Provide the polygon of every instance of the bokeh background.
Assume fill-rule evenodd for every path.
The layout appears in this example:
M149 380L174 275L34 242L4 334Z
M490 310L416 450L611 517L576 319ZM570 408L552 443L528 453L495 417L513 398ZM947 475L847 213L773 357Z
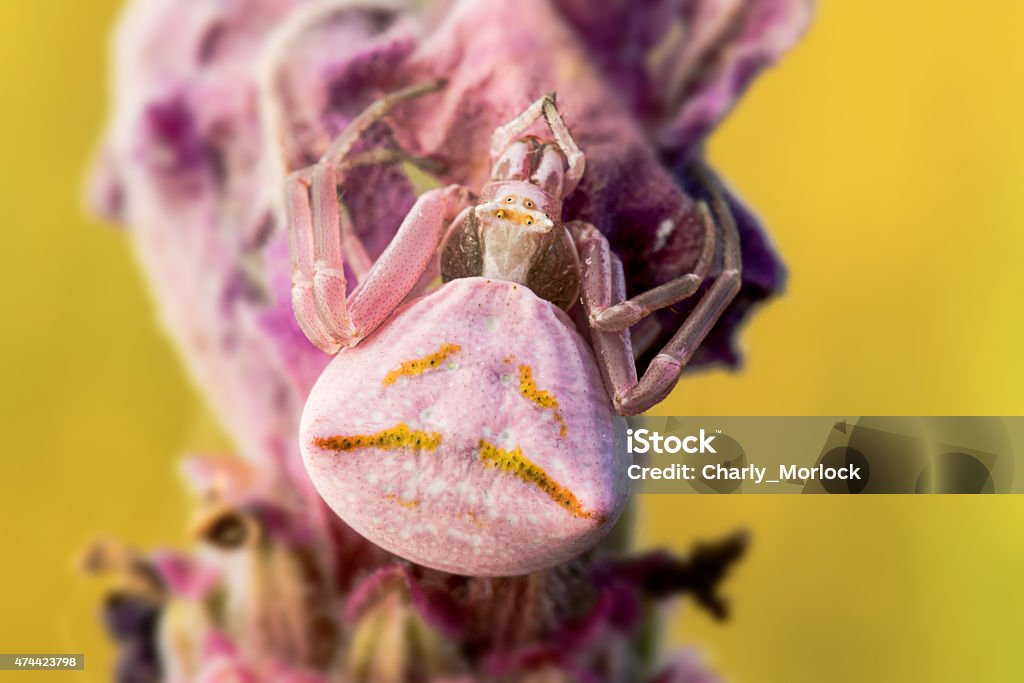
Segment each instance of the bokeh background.
M737 374L715 371L691 375L658 414L1024 414L1024 200L1024 2L996 0L978 5L951 0L823 0L810 35L779 67L760 80L710 143L710 158L766 221L791 271L787 293L756 316L742 334L747 363ZM28 676L106 681L111 652L96 622L100 588L72 572L74 552L97 531L114 532L142 546L183 540L189 505L174 473L182 452L227 447L158 328L126 236L86 217L79 200L81 181L106 109L106 43L120 0L6 0L0 3L0 191L4 209L0 264L3 297L0 492L0 650L87 652L87 671ZM692 542L747 526L756 544L727 584L735 615L724 627L684 603L670 637L699 645L716 667L732 681L1007 681L1024 679L1024 496L843 498L753 496L650 496L641 501L640 544L685 550Z

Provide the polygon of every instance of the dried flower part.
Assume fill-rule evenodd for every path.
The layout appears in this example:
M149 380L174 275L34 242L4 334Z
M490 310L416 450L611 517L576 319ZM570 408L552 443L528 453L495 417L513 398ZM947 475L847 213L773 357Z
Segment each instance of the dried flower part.
M795 44L809 24L812 8L810 0L658 0L639 7L628 0L604 1L599 13L585 0L552 0L560 15L575 29L591 55L639 120L643 121L660 147L678 159L699 151L699 143L728 112L756 76L779 58Z
M253 662L281 661L321 670L327 668L334 660L339 638L338 616L332 609L335 588L322 559L323 549L299 515L267 501L254 500L239 506L213 506L192 530L210 561L219 568L223 579L212 604L218 628L231 636L242 656Z
M156 639L163 681L188 681L195 680L204 666L207 643L214 633L212 616L205 602L200 599L183 598L167 601L160 613Z
M352 627L344 668L347 679L357 683L398 683L460 674L466 670L466 662L459 656L456 646L459 626L449 604L443 595L431 595L420 586L404 566L393 566L381 570L364 581L349 598L344 609L346 620Z

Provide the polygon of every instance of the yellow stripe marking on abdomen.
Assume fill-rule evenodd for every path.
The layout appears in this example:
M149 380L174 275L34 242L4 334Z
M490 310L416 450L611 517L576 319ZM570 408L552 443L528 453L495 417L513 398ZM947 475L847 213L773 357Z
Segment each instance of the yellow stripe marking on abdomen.
M419 375L427 371L440 366L443 361L453 354L461 350L459 345L445 343L441 345L438 351L421 358L410 360L402 363L396 368L386 374L383 380L383 385L390 385L395 383L399 377Z
M525 482L535 485L546 493L550 498L563 507L575 517L590 518L594 515L583 510L582 504L571 491L552 479L543 468L533 462L523 454L520 446L510 451L498 447L484 440L480 440L480 459L487 466L499 469L516 476Z
M555 420L560 426L560 436L565 437L567 430L567 425L559 409L559 404L556 397L548 391L539 389L534 380L531 368L527 365L519 365L519 389L521 394L540 408L553 411Z
M368 448L376 448L386 450L393 450L406 448L414 450L436 450L440 444L442 439L439 433L410 430L406 424L400 423L394 427L370 434L362 435L341 435L315 438L312 443L320 448L342 452L346 452Z

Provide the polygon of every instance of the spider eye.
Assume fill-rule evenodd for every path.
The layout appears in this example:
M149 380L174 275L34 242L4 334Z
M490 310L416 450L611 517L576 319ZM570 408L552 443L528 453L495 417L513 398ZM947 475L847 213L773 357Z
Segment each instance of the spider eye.
M526 220L526 225L532 225L533 221L532 219L528 218Z
M528 200L525 203L526 208L533 208L534 205L532 201Z
M512 196L508 196L505 201L509 203L510 203L513 201L513 197Z
M499 211L501 210L497 211L496 216L499 219L503 219L504 217L504 211Z

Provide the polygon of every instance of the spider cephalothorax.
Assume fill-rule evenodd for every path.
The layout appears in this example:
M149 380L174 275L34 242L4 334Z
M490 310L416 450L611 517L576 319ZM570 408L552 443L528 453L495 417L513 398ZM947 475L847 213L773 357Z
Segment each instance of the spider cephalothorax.
M511 130L503 129L496 134L495 149L503 149L493 167L492 178L482 189L478 204L460 214L449 230L440 250L441 275L445 282L456 278L477 276L515 282L527 286L537 295L564 309L571 307L576 301L579 288L579 262L571 236L561 221L563 198L574 189L583 171L583 156L567 134L565 138L572 145L564 150L555 142L543 142L532 136L519 138L502 148L512 132L522 132L522 122L532 123L538 114L528 109L517 126ZM554 96L539 101L540 106L554 107ZM567 155L573 159L567 183L566 171Z

